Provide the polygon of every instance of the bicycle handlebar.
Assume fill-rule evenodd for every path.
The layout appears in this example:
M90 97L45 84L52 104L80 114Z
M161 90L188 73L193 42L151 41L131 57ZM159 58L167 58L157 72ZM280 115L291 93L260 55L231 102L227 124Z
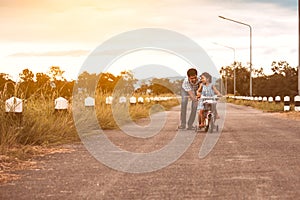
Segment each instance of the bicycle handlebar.
M205 100L216 100L216 101L221 97L219 97L216 95L211 97L205 96L201 96L200 99Z

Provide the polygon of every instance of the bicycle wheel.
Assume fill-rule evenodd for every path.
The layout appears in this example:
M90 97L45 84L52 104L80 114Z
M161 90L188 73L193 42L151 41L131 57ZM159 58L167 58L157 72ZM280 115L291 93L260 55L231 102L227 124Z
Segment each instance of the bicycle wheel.
M208 129L210 133L213 133L214 126L215 126L214 122L214 118L212 117L209 121L209 129Z
M208 132L209 128L210 120L210 118L205 118L205 132Z

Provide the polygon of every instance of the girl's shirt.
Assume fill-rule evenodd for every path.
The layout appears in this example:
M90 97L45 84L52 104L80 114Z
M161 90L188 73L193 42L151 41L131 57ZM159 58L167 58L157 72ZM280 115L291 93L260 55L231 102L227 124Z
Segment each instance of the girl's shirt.
M201 96L212 97L215 95L212 86L213 88L213 84L210 83L209 85L202 84L202 89Z

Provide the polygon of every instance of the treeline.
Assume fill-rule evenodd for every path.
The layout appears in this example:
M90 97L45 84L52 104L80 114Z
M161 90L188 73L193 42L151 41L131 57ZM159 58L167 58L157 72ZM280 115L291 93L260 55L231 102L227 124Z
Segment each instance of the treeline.
M31 97L35 98L39 98L52 99L56 98L59 96L63 96L69 98L72 96L72 92L74 84L74 81L68 81L63 77L64 72L57 66L52 66L47 74L43 73L38 73L34 74L33 72L28 69L24 69L19 75L19 81L15 82L9 78L9 75L4 73L0 73L0 98L5 99L14 96L24 99L27 99Z
M276 62L274 61L271 66L273 74L269 75L264 74L263 69L253 69L252 76L252 95L255 96L273 96L271 97L280 96L283 98L285 96L290 96L292 97L298 95L298 72L297 68L291 67L286 61L282 61ZM231 66L221 67L220 74L222 75L223 85L226 87L227 84L227 94L234 94L234 70L235 68L236 80L236 95L245 96L250 96L250 72L249 67L245 67L239 62L235 62Z
M142 82L137 88L137 84L138 81L130 71L125 71L118 75L117 76L110 73L100 73L100 74L84 72L79 75L77 80L68 81L64 76L64 72L57 66L52 66L47 73L34 73L28 69L24 69L19 75L19 81L15 82L9 78L9 75L4 73L0 73L0 96L2 99L6 99L12 96L16 96L23 99L34 98L54 99L60 96L67 98L72 98L73 90L78 91L82 91L87 94L92 94L95 90L101 94L105 93L110 94L114 92L120 92L131 95L135 93L144 94L148 93L156 95L159 94L173 93L178 94L180 90L181 80L171 81L167 78L154 78L151 80Z
M28 99L29 97L40 98L53 99L61 96L67 98L72 97L73 91L83 91L90 96L93 91L111 94L119 91L123 93L131 95L136 93L141 94L151 94L156 95L169 93L180 94L182 80L171 81L167 78L156 78L146 81L138 81L130 71L123 71L118 75L114 75L110 73L100 73L100 74L84 72L79 75L77 80L68 81L64 76L64 72L57 66L52 66L47 73L34 73L28 69L24 69L19 75L20 80L16 83L10 79L8 74L0 73L0 98L8 98L12 96L16 96L23 99ZM274 74L268 75L264 74L263 69L253 69L252 76L252 96L282 96L296 96L298 92L298 73L297 68L292 68L286 61L272 62L271 68ZM249 67L242 66L241 62L235 62L230 66L221 67L220 73L222 78L216 81L219 88L225 91L227 87L227 94L234 94L234 70L236 75L236 90L235 95L246 96L250 96L250 72ZM221 80L223 84L221 88Z

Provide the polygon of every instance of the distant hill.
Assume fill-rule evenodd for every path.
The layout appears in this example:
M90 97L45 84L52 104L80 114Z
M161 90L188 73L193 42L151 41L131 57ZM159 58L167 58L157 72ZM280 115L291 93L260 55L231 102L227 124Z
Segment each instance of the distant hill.
M138 80L137 84L134 85L135 89L139 88L143 83L149 84L152 79L155 78L161 79L164 78L168 79L172 82L174 82L178 80L182 80L186 77L182 76L176 76L172 77L151 77L144 79L138 79Z
M153 77L159 78L168 77L175 77L184 75L186 74L181 74L176 71L176 69L172 69L172 68L160 65L154 64L150 64L152 65L148 65L140 66L131 70L133 73L135 78L140 79L147 79Z
M161 79L162 78L166 78L170 80L172 82L174 82L178 80L183 80L184 78L184 76L180 74L172 68L160 65L154 64L152 64L150 65L139 66L139 67L133 69L132 72L134 76L138 81L136 85L135 84L135 88L139 88L143 83L149 84L152 79L155 78Z

